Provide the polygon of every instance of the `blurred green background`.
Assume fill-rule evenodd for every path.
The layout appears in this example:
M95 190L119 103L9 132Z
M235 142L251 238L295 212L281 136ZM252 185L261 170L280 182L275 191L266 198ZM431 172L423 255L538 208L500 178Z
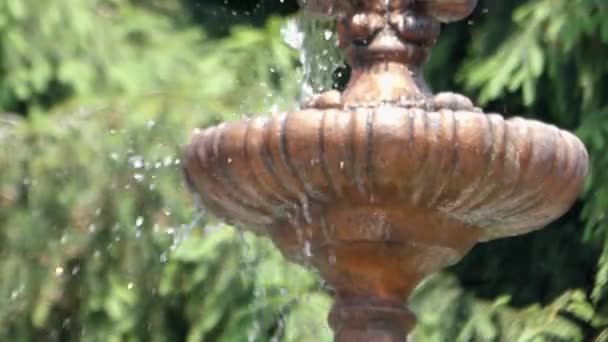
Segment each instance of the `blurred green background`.
M246 115L294 108L304 74L298 53L284 44L279 31L298 8L295 0L178 0L0 0L0 341L330 341L332 336L325 321L330 303L329 291L314 273L284 261L267 240L234 230L198 212L181 179L180 150L193 129ZM541 119L577 133L587 146L593 162L584 194L568 214L546 229L528 235L479 245L460 264L428 279L417 290L410 302L419 319L414 341L608 341L608 148L608 0L482 0L471 19L445 28L426 70L434 91L453 90L468 95L490 111Z

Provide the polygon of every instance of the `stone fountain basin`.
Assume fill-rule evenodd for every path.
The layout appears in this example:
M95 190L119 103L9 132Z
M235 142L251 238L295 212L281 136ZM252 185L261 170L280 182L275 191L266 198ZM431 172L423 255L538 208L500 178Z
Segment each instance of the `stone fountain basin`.
M420 278L447 265L457 262L476 242L525 233L542 227L565 213L574 202L582 186L588 167L588 156L583 144L573 134L540 122L516 118L506 120L500 115L468 111L441 110L428 112L423 109L382 105L375 107L346 110L307 110L222 124L196 133L186 151L185 171L190 186L199 194L204 205L224 220L271 236L282 252L292 260L312 262L330 283L337 284L351 292L371 292L387 296L407 294Z
M501 115L447 110L429 113L421 109L382 106L374 109L361 108L351 111L329 110L307 110L270 117L231 122L196 132L186 154L186 172L192 185L202 197L203 201L225 219L251 226L263 227L285 220L308 222L314 217L309 212L313 204L327 207L386 206L408 208L425 208L454 221L483 229L482 240L521 234L541 227L562 215L574 202L581 188L588 168L587 153L579 139L571 133L540 122L518 118L506 120Z

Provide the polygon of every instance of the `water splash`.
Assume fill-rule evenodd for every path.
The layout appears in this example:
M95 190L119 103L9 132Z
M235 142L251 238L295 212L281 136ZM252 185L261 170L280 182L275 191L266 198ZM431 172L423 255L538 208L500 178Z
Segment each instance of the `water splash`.
M173 252L179 245L189 237L193 229L198 226L201 221L208 215L206 211L201 205L200 208L197 212L192 221L186 224L182 224L178 230L173 234L173 242L170 248Z
M300 15L288 20L281 31L281 35L286 43L293 48L298 50L300 54L300 61L302 68L302 78L299 99L302 102L311 96L331 89L334 82L332 73L337 68L343 65L343 54L337 47L337 40L334 31L334 22L327 18L311 15Z

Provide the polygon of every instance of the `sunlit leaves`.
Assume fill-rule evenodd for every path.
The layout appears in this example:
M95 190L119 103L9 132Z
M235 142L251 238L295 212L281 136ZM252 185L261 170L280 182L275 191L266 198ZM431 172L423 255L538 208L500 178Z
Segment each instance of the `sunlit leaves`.
M538 83L541 76L547 75L555 82L564 82L559 73L548 72L547 68L565 68L569 60L576 60L578 53L583 53L579 49L589 48L590 40L596 39L595 33L604 30L607 25L602 15L606 10L606 3L593 0L579 0L575 1L563 0L538 0L524 3L514 12L513 19L517 29L491 56L475 55L460 75L467 86L474 89L480 89L479 102L484 103L498 99L505 92L521 92L524 104L530 105L537 99ZM578 86L584 87L586 81L580 78ZM577 84L570 84L569 90ZM607 47L597 47L605 50ZM575 90L573 95L578 95Z
M534 304L524 308L515 308L509 305L510 300L508 296L499 297L493 301L477 299L461 289L452 276L440 275L431 277L420 286L412 300L414 308L422 313L414 337L421 341L444 342L449 335L450 340L462 342L473 341L505 342L556 341L584 341L584 331L577 322L591 323L596 314L595 309L583 292L576 290L566 292L552 303L544 307Z
M248 236L249 252L232 228L201 231L210 218L195 219L195 204L184 185L181 170L181 149L193 128L254 111L263 112L274 106L285 107L292 102L297 88L294 52L276 39L282 21L273 18L265 28L237 27L228 39L208 39L198 25L177 25L171 15L188 17L177 4L152 9L129 1L0 1L0 7L12 9L0 12L0 45L4 54L0 60L0 107L18 109L19 114L0 114L0 280L0 339L73 339L95 341L147 340L164 341L184 336L193 341L267 339L270 329L289 316L290 307L299 301L299 295L310 292L323 296L311 274L286 262L269 244ZM261 268L250 277L243 274L244 260L249 260L248 268ZM287 326L272 333L289 334ZM312 317L323 325L325 317ZM267 294L260 299L258 290Z

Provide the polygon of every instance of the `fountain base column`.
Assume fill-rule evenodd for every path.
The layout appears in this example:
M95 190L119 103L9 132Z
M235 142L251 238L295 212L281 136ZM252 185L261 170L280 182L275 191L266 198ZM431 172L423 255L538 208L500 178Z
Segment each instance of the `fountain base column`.
M405 342L409 333L414 327L416 322L415 316L400 302L381 300L372 298L350 297L337 296L336 300L329 315L329 323L335 333L334 341L339 342L366 342L370 341L385 342Z
M412 292L425 277L457 262L479 240L480 230L446 216L439 212L431 212L423 207L405 206L396 207L387 203L343 206L337 201L331 205L327 205L321 210L315 204L309 207L311 216L318 219L294 226L287 222L281 222L268 228L269 235L287 259L314 267L325 281L335 292L335 303L329 316L329 323L335 334L335 342L378 341L406 341L409 332L414 328L416 318L404 305ZM378 194L382 193L380 188L376 188Z

